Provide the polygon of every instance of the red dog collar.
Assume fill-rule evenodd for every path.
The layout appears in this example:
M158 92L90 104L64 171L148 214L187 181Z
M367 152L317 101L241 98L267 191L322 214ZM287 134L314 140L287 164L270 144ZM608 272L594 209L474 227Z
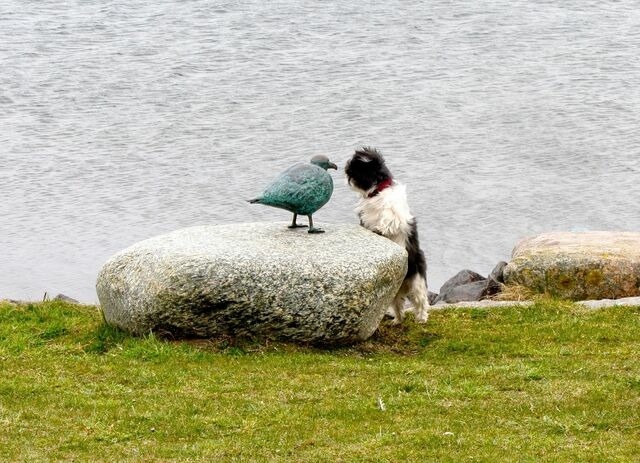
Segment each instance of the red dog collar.
M377 196L380 192L389 187L393 184L393 179L391 178L387 178L376 186L376 188L367 196L370 198Z

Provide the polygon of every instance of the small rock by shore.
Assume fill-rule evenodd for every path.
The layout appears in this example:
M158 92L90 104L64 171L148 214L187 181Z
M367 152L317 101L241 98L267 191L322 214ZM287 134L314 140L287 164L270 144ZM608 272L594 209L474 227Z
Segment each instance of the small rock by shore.
M64 294L60 293L51 299L46 291L43 297L40 302L51 301L49 300L57 301L61 301L73 304L79 304L81 303L77 300ZM35 301L22 300L12 299L0 299L0 301L4 301L15 304L27 304L37 302Z
M434 293L430 293L430 304L435 305L441 303L454 303L470 301L479 301L495 295L502 291L504 281L503 276L503 271L507 264L506 262L500 262L495 267L489 276L485 277L476 272L466 269L459 272L442 285L438 294Z
M484 308L488 309L493 308L519 306L531 306L535 302L530 300L516 301L498 301L489 299L478 301L466 301L455 303L450 303L440 302L431 307L431 310L440 310L454 308ZM640 307L640 297L631 297L627 298L594 300L575 301L575 303L589 309L601 309L613 307L624 306Z

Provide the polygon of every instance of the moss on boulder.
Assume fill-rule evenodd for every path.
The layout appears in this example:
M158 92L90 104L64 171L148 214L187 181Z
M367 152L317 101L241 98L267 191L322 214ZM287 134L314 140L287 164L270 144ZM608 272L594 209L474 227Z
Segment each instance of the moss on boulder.
M511 260L505 269L504 276L506 285L522 285L538 293L545 293L557 297L575 300L596 299L614 299L640 295L640 233L630 232L583 232L579 233L553 232L523 239L514 248Z

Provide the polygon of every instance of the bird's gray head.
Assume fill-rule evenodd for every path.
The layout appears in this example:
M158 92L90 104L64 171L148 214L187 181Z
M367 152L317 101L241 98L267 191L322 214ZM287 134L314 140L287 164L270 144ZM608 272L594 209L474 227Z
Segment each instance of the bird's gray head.
M318 166L326 170L330 169L336 169L337 171L337 167L336 164L332 163L326 155L316 155L311 158L311 164L317 165Z

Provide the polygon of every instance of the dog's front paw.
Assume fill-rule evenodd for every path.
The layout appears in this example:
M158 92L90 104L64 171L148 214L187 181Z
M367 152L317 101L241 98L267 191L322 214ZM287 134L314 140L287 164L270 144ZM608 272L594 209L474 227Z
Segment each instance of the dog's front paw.
M429 313L427 309L428 305L424 306L425 305L421 305L421 307L419 310L415 305L410 307L407 311L413 313L415 322L421 324L423 324L427 322Z

